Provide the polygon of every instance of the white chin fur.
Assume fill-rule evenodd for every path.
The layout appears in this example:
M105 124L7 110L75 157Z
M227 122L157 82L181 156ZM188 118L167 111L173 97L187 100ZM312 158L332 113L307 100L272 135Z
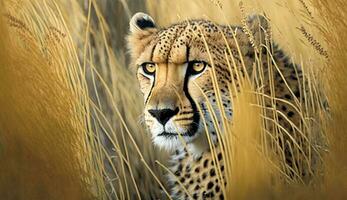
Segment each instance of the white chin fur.
M186 129L180 127L176 127L174 123L171 119L166 123L165 128L160 124L157 120L153 119L153 122L149 128L152 135L152 140L155 145L162 149L167 151L171 151L181 149L187 145L189 150L194 154L195 152L198 154L207 147L209 147L208 142L206 142L205 132L205 128L201 122L199 125L198 131L192 136L160 136L164 131L170 133L186 133ZM211 133L214 130L213 123L210 122L210 116L208 115L204 117L206 117L206 122L208 125L208 130L209 128ZM217 137L214 135L210 135L214 143ZM218 117L218 112L217 115Z
M164 131L164 127L159 123L155 119L154 122L150 128L150 131L152 135L152 139L154 144L159 147L168 151L170 151L178 149L185 146L184 142L185 143L187 144L192 142L199 134L195 132L195 135L191 136L158 136ZM186 133L186 129L180 127L176 127L172 119L171 119L166 123L165 127L165 131L169 133L182 133L180 134Z
M154 135L152 139L154 144L159 147L168 151L172 151L178 149L180 149L185 146L185 145L190 143L200 134L196 133L195 135L191 137L189 136L180 136L182 137L176 136L172 136L168 137L166 136L162 136ZM184 144L185 142L186 144Z

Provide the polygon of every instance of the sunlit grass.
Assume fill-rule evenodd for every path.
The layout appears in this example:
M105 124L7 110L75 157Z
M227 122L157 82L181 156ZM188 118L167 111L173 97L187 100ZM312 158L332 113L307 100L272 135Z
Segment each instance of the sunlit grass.
M0 54L0 156L1 164L0 191L1 198L32 199L42 198L47 199L148 199L155 196L160 196L159 185L164 188L163 198L169 198L164 175L167 168L165 153L154 147L141 123L142 101L134 74L128 69L125 48L116 49L111 45L114 35L109 27L116 23L124 23L133 12L129 2L121 1L127 16L117 16L114 21L106 21L99 1L19 1L11 0L1 7L2 17L1 25ZM244 1L241 9L238 1L158 1L146 0L146 9L161 26L192 18L206 18L222 24L242 24L245 15L264 12L270 20L271 30L266 37L268 41L272 38L291 55L292 60L303 67L306 83L300 86L305 99L295 99L293 106L300 112L303 122L296 130L306 140L293 142L292 152L305 152L304 157L295 157L307 167L316 169L311 163L313 154L317 154L324 167L322 173L314 174L313 185L302 186L303 180L298 176L294 180L285 174L289 171L299 175L302 169L292 169L285 164L283 152L275 135L288 134L277 123L278 117L284 115L276 109L276 101L282 101L264 93L261 85L273 83L271 79L266 83L262 73L261 59L267 59L268 64L272 62L272 47L269 42L261 46L268 49L268 57L257 58L256 69L251 85L251 77L241 78L232 57L227 57L230 73L237 74L242 90L237 94L235 83L231 83L229 90L237 96L232 100L234 107L234 116L232 124L223 117L222 127L214 119L214 125L222 142L226 168L226 180L221 177L220 168L216 166L220 181L227 181L228 185L222 188L227 198L243 199L294 198L326 198L331 195L341 199L345 194L347 174L344 167L347 163L345 153L347 117L345 117L347 88L345 79L347 72L345 66L347 56L346 41L346 6L343 1L332 1L320 0L312 2L298 1ZM215 74L211 74L217 96L219 109L223 110ZM270 124L278 125L277 133L268 133L265 127ZM327 111L321 108L327 108L326 98L329 102L330 118L326 119ZM273 73L278 70L278 66L269 64ZM272 103L270 107L264 105L270 98ZM116 33L117 40L125 36ZM210 112L215 115L213 108L209 106ZM328 147L324 144L327 135ZM215 148L210 141L210 148Z
M23 1L15 7L11 1L1 7L1 45L2 51L0 59L1 65L0 95L1 109L0 119L1 145L2 149L0 154L1 162L0 194L2 199L63 199L92 199L97 193L102 181L92 168L91 146L86 140L89 133L85 115L86 102L85 83L81 73L77 55L73 48L73 43L61 17L57 5L51 2Z

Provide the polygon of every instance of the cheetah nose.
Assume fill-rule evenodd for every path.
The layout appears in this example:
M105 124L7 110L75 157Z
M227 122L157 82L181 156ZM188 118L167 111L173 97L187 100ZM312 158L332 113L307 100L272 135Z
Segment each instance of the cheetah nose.
M170 109L152 109L147 111L163 125L165 125L167 122L168 121L179 112L179 108L178 107L174 110Z

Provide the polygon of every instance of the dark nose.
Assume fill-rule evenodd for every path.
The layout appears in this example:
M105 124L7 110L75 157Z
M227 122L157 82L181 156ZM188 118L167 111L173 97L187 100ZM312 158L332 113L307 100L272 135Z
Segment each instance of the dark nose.
M174 109L176 110L168 109L160 109L155 110L153 109L147 111L154 117L163 125L165 125L167 121L179 112L179 108Z

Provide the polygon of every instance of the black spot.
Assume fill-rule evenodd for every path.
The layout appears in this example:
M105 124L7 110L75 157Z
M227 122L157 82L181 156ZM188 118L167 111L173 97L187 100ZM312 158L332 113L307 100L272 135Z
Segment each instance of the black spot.
M202 193L202 197L205 198L206 196L206 191L203 191Z
M200 162L201 158L202 160L202 155L197 158L197 162Z
M282 106L282 110L285 111L287 110L287 107L286 106Z
M196 173L199 173L200 170L198 166L195 170Z
M180 171L176 171L174 174L177 176L180 176L181 174L181 172Z
M204 196L208 198L213 198L214 197L214 193L212 192L210 192L204 195Z
M208 174L204 173L202 175L202 179L205 179L207 175Z
M183 166L181 165L183 164L179 164L178 169L177 167L177 171L182 171Z
M284 97L289 100L293 99L292 98L291 95L287 94L284 96Z
M224 200L224 195L222 193L220 196L220 200Z
M184 158L179 158L178 161L181 162L182 162Z
M208 160L206 159L203 164L204 167L207 167L208 165Z
M221 166L221 171L224 171L224 166Z
M180 180L181 183L184 183L185 182L185 178L183 176Z
M147 19L143 18L138 18L140 19L137 19L136 23L139 28L142 29L151 28L155 28L155 25L152 20Z
M216 175L215 170L216 169L211 169L210 172L210 176L212 177Z
M218 192L220 191L220 188L217 184L215 187L215 191Z
M189 184L193 184L194 182L195 181L191 180L190 179Z
M207 189L210 189L215 185L211 182L209 182L207 186Z
M219 161L222 160L222 153L218 153L218 157L217 155Z
M261 48L261 50L262 54L266 54L267 53L267 49L265 48Z
M298 80L297 76L293 74L289 77L293 80Z
M254 56L254 52L250 51L247 51L246 56L251 58L252 59L253 59L255 55Z
M298 90L297 89L294 93L294 94L296 97L300 97L300 91Z
M194 189L195 190L197 190L201 187L198 185L196 185Z
M198 194L196 193L194 194L193 195L193 199L198 199Z
M187 165L185 170L187 171L185 172L190 172L190 168L191 169L189 165Z
M290 111L286 114L290 117L293 117L294 116L294 112Z

